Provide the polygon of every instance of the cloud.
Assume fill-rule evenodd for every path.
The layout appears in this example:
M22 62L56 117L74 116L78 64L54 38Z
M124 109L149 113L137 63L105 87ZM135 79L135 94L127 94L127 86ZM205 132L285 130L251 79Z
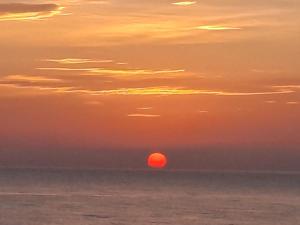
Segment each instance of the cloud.
M150 110L154 108L152 107L141 107L137 108L137 110Z
M110 95L139 96L155 95L160 96L183 95L203 95L226 96L250 96L267 95L290 94L295 92L294 90L286 89L277 89L268 91L252 92L240 92L230 91L202 89L195 89L179 87L160 86L154 87L129 88L107 89L103 90L77 87L75 86L59 86L55 86L51 83L56 79L37 77L22 77L17 76L15 80L12 77L2 80L0 84L16 88L28 88L42 90L48 90L59 93L72 93L92 95L99 95L106 96ZM21 82L25 80L31 82ZM34 82L38 82L35 86Z
M77 64L94 63L111 63L115 61L106 59L102 60L95 60L89 59L73 58L66 58L62 59L45 59L41 61L53 62L61 64Z
M252 69L251 72L261 74L279 74L284 72L280 70L268 70L256 69Z
M188 6L193 5L197 3L196 1L182 1L180 2L176 2L172 3L173 5L184 6Z
M294 93L294 91L290 90L280 90L260 92L232 92L226 91L208 90L194 89L190 89L178 87L147 87L143 88L125 88L106 90L96 91L82 90L82 92L90 93L96 95L205 95L228 96L248 96L263 95L286 94Z
M59 26L55 23L49 23L48 27L35 26L33 31L45 35L33 35L26 29L15 27L10 31L6 31L6 42L13 44L17 41L23 45L70 46L102 46L151 43L158 44L169 44L220 43L257 38L261 37L264 41L269 37L270 31L276 39L295 37L294 32L297 28L298 17L289 11L299 9L291 4L296 1L289 0L284 4L281 0L279 5L272 2L257 2L231 1L227 3L218 0L213 1L195 1L182 1L178 0L156 1L117 0L107 1L62 0L57 2L62 6L67 6L73 16L59 18ZM61 8L56 4L23 4L0 4L0 7L5 8L5 15L0 15L0 20L18 20L39 19L61 13ZM22 5L22 11L8 10L3 5L8 5L13 9L12 5ZM32 7L41 5L46 7L38 10ZM243 28L243 32L224 32L231 30L239 30ZM200 32L200 31L219 31L221 32ZM17 39L16 36L22 36L22 39ZM280 15L281 20L277 21ZM101 23L101 29L98 28ZM92 5L86 3L94 3ZM190 7L184 6L193 5Z
M88 75L98 75L111 77L115 78L126 79L138 79L159 78L170 78L179 76L183 75L184 69L164 69L160 70L144 69L126 69L104 68L77 68L57 67L40 67L42 68L37 68L38 70L61 71L68 71L87 72ZM161 75L166 75L164 76L159 76Z
M85 104L90 105L95 105L93 106L98 105L96 106L102 105L100 106L104 105L103 102L97 101L93 100L95 101L86 101Z
M286 104L291 105L298 105L300 103L296 101L289 101L287 102L286 103Z
M58 91L66 90L69 88L63 87L65 85L64 80L55 78L51 78L42 76L24 75L10 75L3 77L0 81L0 87L7 88L17 95L19 94L18 90L22 90L24 91L20 93L23 94L27 93L28 95L35 93L48 94L52 94Z
M196 112L203 114L204 113L208 113L208 111L206 110L199 110Z
M214 25L204 25L196 27L196 29L201 30L217 31L235 30L240 30L243 28L237 27L226 26Z
M276 103L278 101L272 100L268 100L266 101L265 102L265 103L272 104Z
M141 117L152 118L161 117L161 115L149 114L129 114L126 116L131 117Z
M3 80L12 81L19 81L36 82L60 82L63 80L54 78L49 78L41 76L37 76L21 75L8 75L10 76L6 76Z
M61 13L63 7L60 6L56 4L35 4L15 3L4 3L0 4L0 21L19 20L38 20L47 18Z
M41 61L47 62L51 62L63 65L87 64L94 63L113 63L117 65L128 65L128 63L126 62L118 62L114 60L110 59L97 59L79 58L64 58L60 59L42 59ZM42 69L41 67L40 69Z
M293 85L281 85L271 86L274 88L291 89L300 89L300 85L296 84L291 84Z
M49 83L47 87L46 84L42 84L46 86L32 84L24 83L16 83L18 82L13 83L9 83L1 82L0 85L0 87L14 88L19 89L30 89L42 91L47 91L50 93L69 93L68 91L74 88L75 87L65 86L60 87L56 86L50 86Z
M58 93L70 93L87 95L98 96L120 95L121 96L148 96L152 95L160 96L183 95L181 96L196 95L232 96L245 96L274 95L295 93L298 90L294 90L295 85L277 86L266 87L266 90L254 91L243 91L212 89L203 89L187 87L173 86L160 86L120 88L113 88L109 85L104 87L95 84L94 82L78 83L77 75L72 76L75 80L68 78L66 80L60 77L56 74L55 77L24 75L9 75L0 80L0 85L7 87L42 90ZM91 70L97 74L90 74L93 75L99 75L118 77L140 78L149 77L156 75L162 75L166 73L178 73L178 71L168 70L147 70L143 69L139 70L129 69L127 70L95 68L85 68L81 69L65 68L40 68L43 69L50 69L68 71L89 71ZM93 76L79 74L80 78L92 78ZM147 110L152 108L150 107L138 108L141 110Z

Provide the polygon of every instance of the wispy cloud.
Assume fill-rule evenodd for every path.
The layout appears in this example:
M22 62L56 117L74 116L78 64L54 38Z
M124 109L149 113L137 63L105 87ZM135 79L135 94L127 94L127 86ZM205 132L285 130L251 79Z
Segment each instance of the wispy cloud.
M184 6L188 6L193 5L197 3L196 1L179 1L181 2L176 2L172 3L173 5Z
M204 113L208 113L208 111L206 110L199 110L196 112L203 114Z
M93 73L106 74L115 74L132 75L136 75L140 74L144 75L153 74L175 73L185 72L185 70L184 69L166 70L158 70L138 69L129 69L123 70L110 68L74 68L56 67L43 67L39 68L36 69L40 70L46 70L65 71L85 71Z
M265 102L265 103L272 104L276 103L278 101L272 100L268 100L266 101Z
M254 73L265 74L276 74L283 73L283 71L279 70L269 70L257 69L253 69L250 71Z
M240 30L243 28L237 27L226 26L216 25L204 25L200 26L197 26L196 29L201 30L217 31L221 31L234 30Z
M39 20L47 18L60 14L63 9L64 8L56 4L36 4L14 3L4 3L0 4L0 21L19 20Z
M161 115L151 114L129 114L126 116L131 117L141 117L150 118L154 118L161 117Z
M43 91L47 91L50 93L68 93L68 91L73 89L75 87L65 86L60 87L58 86L49 86L51 85L46 86L30 84L16 83L6 83L2 81L1 80L0 87L14 88L19 89L30 89Z
M107 76L116 78L127 79L146 79L155 77L157 78L161 78L172 77L180 75L186 70L182 69L165 69L161 70L141 69L125 69L103 68L77 68L57 67L42 67L36 69L40 70L67 71L72 71L85 72L89 74L90 75L96 75ZM165 75L167 76L163 76L159 77L159 75Z
M154 108L152 107L141 107L137 108L137 110L150 110Z
M59 4L0 4L0 8L6 9L0 12L0 20L21 20L42 19L58 14L63 15L62 6L66 6L73 15L66 18L59 18L59 26L55 23L50 23L45 27L34 26L35 31L45 35L30 35L26 29L19 29L15 27L16 32L7 32L7 42L14 44L13 36L17 32L20 36L24 37L21 42L25 44L54 46L108 46L113 45L154 43L165 44L184 44L226 42L249 39L268 36L269 31L277 37L284 37L292 33L287 30L298 28L297 17L289 12L299 8L292 8L294 0L284 4L277 1L273 4L268 1L264 3L239 1L228 3L220 1L182 1L178 0L158 1L140 1L132 0L128 1L116 0L109 1L81 0L48 1L51 2L59 2ZM243 29L250 28L243 32L224 32ZM204 30L221 32L200 32ZM282 16L282 20L278 21L278 16ZM17 11L18 7L23 9ZM29 0L25 2L35 2ZM279 28L274 30L275 26Z
M234 92L226 91L210 90L192 89L177 87L168 87L164 86L160 87L153 87L131 88L127 88L111 89L103 90L83 88L78 87L74 86L52 86L48 83L47 86L30 84L26 84L15 82L7 83L2 81L0 85L8 87L33 89L49 91L56 93L68 93L83 94L95 96L101 95L104 96L114 95L133 96L145 96L149 95L158 96L184 95L203 95L226 96L248 96L269 95L290 94L296 92L292 90L279 90L259 92Z
M21 75L11 75L4 77L3 81L4 80L13 81L20 81L37 82L62 82L62 80L60 79L54 78L50 78L41 76L37 76Z
M292 84L290 85L276 85L271 87L275 88L290 89L299 89L300 87L300 85L296 84Z
M209 95L230 96L245 96L264 95L285 94L294 93L294 91L290 90L278 90L274 91L256 92L233 92L223 91L207 90L191 89L187 89L178 87L149 87L145 88L124 88L112 90L107 90L99 91L103 94L110 95L118 94L116 95Z
M61 64L77 64L94 63L111 63L115 61L107 59L101 60L86 59L76 58L65 58L63 59L45 59L41 61L53 62Z
M128 65L128 63L124 62L116 62L117 65Z
M94 100L95 101L86 101L85 104L89 105L98 106L103 105L103 102L98 101Z
M286 103L286 104L291 105L296 105L300 104L298 101L289 101L287 102Z

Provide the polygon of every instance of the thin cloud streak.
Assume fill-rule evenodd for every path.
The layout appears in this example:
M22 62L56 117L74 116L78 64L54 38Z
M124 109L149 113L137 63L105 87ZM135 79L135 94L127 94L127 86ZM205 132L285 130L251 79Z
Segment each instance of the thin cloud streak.
M58 71L70 71L87 72L87 74L79 74L82 75L93 75L106 76L118 78L123 79L137 79L158 78L165 78L169 77L170 78L180 76L186 71L183 69L166 69L161 70L141 69L124 69L102 68L76 68L56 67L43 67L39 68L35 68L39 70ZM168 76L157 77L157 75L166 75Z
M289 101L287 102L286 103L286 104L291 105L298 105L300 103L296 101Z
M269 101L265 101L265 103L272 104L274 104L278 102L274 100L267 100Z
M112 95L135 96L142 96L153 95L160 96L183 95L203 95L226 96L250 96L265 95L269 95L290 94L296 92L292 90L282 90L259 92L234 92L222 91L208 90L192 89L188 89L172 87L155 87L133 88L126 88L103 90L99 90L87 89L76 87L69 86L63 87L47 87L30 85L12 84L2 83L0 85L8 87L8 86L18 88L29 88L41 90L50 90L59 93L72 93L92 95L96 96L98 95L107 96Z
M196 29L201 30L216 31L220 31L235 30L240 30L243 28L237 27L224 26L212 25L202 25L204 26L200 26L196 27Z
M131 117L141 117L150 118L154 118L161 117L161 115L151 114L129 114L126 116Z
M152 107L141 107L137 108L137 110L150 110L154 108Z
M291 90L290 90L263 92L233 92L217 91L209 90L187 89L179 88L165 87L152 87L148 88L134 88L128 89L124 88L112 90L106 90L100 91L100 93L108 95L115 95L113 94L122 95L209 95L230 96L243 96L264 95L283 94L287 94L295 92Z
M193 5L198 3L195 1L182 1L180 2L176 2L172 3L173 5L182 6L188 6Z
M296 89L300 88L300 85L294 84L290 85L276 85L271 87L276 88L284 88L282 89L287 88L288 90L288 88L292 89Z
M203 114L204 113L208 113L208 111L206 110L199 110L196 112Z
M62 80L61 79L51 78L41 76L37 76L21 75L11 75L4 77L3 81L4 80L13 81L20 81L37 82L62 82Z
M41 61L52 62L53 62L61 64L78 64L95 63L111 63L115 61L111 60L107 60L109 59L101 60L84 59L76 58L66 58L62 59L45 59Z

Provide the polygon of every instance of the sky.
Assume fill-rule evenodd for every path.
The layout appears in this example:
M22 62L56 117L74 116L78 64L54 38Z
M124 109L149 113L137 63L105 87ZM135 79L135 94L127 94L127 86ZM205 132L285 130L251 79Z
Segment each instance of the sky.
M79 167L114 168L145 168L147 154L158 151L167 154L170 169L263 170L300 170L300 62L300 2L296 0L267 0L263 1L223 0L178 1L174 0L65 0L58 1L27 0L1 0L0 6L0 167Z

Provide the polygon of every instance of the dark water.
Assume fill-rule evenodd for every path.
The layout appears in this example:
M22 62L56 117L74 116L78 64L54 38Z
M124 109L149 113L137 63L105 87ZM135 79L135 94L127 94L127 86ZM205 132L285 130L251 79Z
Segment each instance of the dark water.
M139 225L150 224L197 225L294 225L300 224L300 174L260 173L228 173L206 172L179 172L137 171L87 170L83 171L67 170L1 169L0 174L0 225L104 225L108 224L115 225L135 224Z

